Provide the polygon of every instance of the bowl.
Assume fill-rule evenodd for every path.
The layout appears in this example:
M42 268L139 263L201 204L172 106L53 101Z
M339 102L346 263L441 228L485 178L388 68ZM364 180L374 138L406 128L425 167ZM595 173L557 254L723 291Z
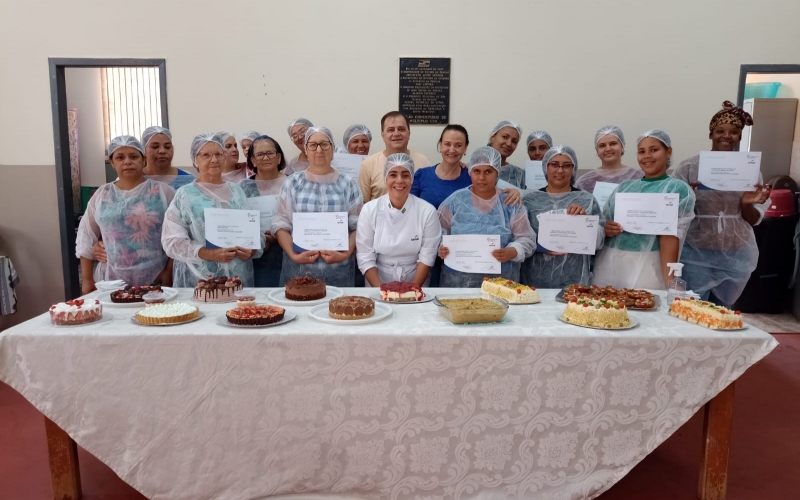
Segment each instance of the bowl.
M454 324L480 324L501 322L507 313L509 306L505 300L486 294L469 294L465 295L436 295L433 302L439 309L440 314Z
M142 297L146 306L164 303L166 302L166 295L162 292L149 292Z

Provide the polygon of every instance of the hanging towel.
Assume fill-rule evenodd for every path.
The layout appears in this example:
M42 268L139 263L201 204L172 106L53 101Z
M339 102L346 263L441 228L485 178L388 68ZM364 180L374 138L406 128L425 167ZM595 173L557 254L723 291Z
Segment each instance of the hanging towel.
M4 256L0 256L0 315L9 315L17 312L17 302L14 288L19 284L19 278L9 258Z

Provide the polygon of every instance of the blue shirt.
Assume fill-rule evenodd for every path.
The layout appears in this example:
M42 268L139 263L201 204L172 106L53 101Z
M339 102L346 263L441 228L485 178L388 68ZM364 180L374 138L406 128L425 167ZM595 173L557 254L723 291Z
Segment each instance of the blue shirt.
M444 180L439 178L435 172L435 166L418 169L414 176L411 190L411 194L420 198L426 201L438 209L439 205L452 194L460 189L471 186L471 179L468 169L462 168L458 178L451 180Z

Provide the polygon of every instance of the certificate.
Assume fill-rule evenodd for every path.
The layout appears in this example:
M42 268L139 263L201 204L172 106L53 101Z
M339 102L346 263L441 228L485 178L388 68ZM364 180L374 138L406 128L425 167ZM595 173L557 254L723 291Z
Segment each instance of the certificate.
M527 190L537 190L547 186L547 181L543 170L541 161L528 160L525 164L526 180L526 184Z
M272 219L277 215L278 199L278 195L272 195L268 196L262 196L250 198L251 209L260 211L260 215L261 229L265 232L270 230Z
M367 156L341 153L335 153L331 165L334 170L342 174L357 180L360 172L362 162L367 158Z
M602 182L597 182L594 189L593 194L601 210L605 207L608 199L613 192L618 186L619 184L614 183Z
M499 235L442 235L442 246L447 247L449 251L448 257L443 260L446 266L456 271L470 273L501 274L501 263L491 254L494 250L502 248Z
M237 246L249 249L261 249L260 213L256 210L248 210L205 208L204 212L206 248L229 248Z
M615 196L614 221L620 224L624 231L635 234L656 235L668 235L677 236L677 232L679 197L678 193L623 193L617 192Z
M537 238L540 252L558 252L588 255L595 255L599 222L599 216L573 215L545 213L538 215L539 227Z
M709 189L723 191L755 191L755 185L759 183L761 156L762 152L713 152L701 152L699 159L698 181L702 184L701 189L704 187Z
M349 250L348 212L315 212L313 213L294 213L292 235L294 250L298 252L313 250L345 251Z

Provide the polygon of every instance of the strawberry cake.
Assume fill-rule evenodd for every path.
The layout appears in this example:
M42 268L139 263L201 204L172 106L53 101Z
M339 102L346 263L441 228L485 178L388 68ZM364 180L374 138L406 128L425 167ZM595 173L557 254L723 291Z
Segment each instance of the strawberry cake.
M49 311L52 325L67 326L78 325L90 323L100 320L102 317L102 306L99 300L89 299L91 300L78 299L52 305Z

